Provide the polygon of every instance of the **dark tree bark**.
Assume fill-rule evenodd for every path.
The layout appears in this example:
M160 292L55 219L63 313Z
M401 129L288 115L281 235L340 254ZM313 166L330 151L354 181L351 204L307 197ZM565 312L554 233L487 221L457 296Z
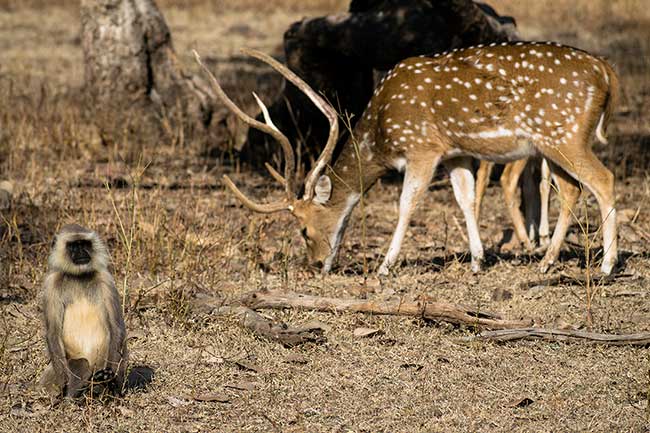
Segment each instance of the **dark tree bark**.
M176 135L181 127L185 138L188 133L197 132L204 136L214 113L213 96L209 88L198 78L186 74L181 67L174 52L171 35L163 16L153 0L81 0L82 47L84 54L86 87L91 99L96 120L104 139L112 141L122 137L117 136L131 129L141 137L153 132Z
M304 20L293 24L284 35L284 49L288 66L315 89L323 93L338 110L352 116L352 126L363 111L371 97L374 86L373 70L386 71L405 58L422 54L429 55L452 49L485 43L506 41L518 39L514 20L509 17L501 17L488 6L468 0L352 0L349 13ZM328 133L328 124L324 117L294 86L287 84L283 96L270 107L271 117L296 146L300 143L303 161L307 163L319 155ZM257 167L270 160L279 149L276 142L255 130L250 130L248 142L242 150L242 157ZM341 128L343 136L347 128Z

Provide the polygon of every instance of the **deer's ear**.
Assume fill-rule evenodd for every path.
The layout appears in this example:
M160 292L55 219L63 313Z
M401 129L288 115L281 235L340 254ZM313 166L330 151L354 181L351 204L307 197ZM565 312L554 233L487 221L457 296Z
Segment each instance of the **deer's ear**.
M322 175L318 180L314 189L314 202L321 204L325 204L329 199L331 195L332 187L330 178L326 175Z

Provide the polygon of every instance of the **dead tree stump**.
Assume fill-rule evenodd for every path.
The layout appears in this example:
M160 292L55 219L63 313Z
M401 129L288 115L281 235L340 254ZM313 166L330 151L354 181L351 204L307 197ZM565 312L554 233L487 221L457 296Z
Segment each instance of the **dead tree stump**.
M429 55L452 49L485 43L518 40L514 19L500 16L489 6L468 0L352 0L349 13L302 20L291 25L284 35L284 47L287 65L316 90L320 92L341 112L350 115L352 127L371 98L374 87L374 71L386 71L405 58L422 54ZM287 82L284 93L270 108L271 116L276 124L292 142L306 164L318 157L328 135L328 122L299 90ZM252 128L241 154L242 158L259 168L279 151L279 146L270 138ZM346 127L341 127L341 134L346 135Z
M172 140L187 137L195 132L205 136L214 115L213 96L209 88L198 78L185 73L176 58L169 29L162 14L153 0L81 0L82 45L84 56L87 93L91 100L93 115L105 142L121 142L127 134L129 139L165 137Z

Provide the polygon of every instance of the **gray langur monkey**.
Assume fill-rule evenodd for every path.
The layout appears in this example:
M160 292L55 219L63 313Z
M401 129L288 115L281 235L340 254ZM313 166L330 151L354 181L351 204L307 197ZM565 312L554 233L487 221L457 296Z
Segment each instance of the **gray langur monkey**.
M126 330L119 296L109 268L109 256L106 246L95 232L75 224L63 226L55 237L49 259L49 265L43 288L42 307L45 321L47 349L51 360L39 382L51 393L63 393L67 397L77 398L84 393L90 383L101 380L111 385L106 388L118 394L122 394L128 357L126 342Z

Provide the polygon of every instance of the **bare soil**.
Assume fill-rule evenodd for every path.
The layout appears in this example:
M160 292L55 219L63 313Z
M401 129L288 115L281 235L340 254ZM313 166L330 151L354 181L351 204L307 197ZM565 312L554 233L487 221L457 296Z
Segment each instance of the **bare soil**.
M650 176L650 9L643 0L522 2L505 0L492 2L496 9L516 16L523 35L568 43L608 57L622 76L623 98L612 125L609 146L594 145L606 165L616 173L622 272L630 276L605 284L596 279L589 289L582 283L537 284L539 255L500 252L498 246L509 223L497 182L487 191L480 231L488 252L486 270L471 274L463 221L444 173L437 177L412 221L403 249L402 262L391 276L380 281L374 275L396 222L400 177L382 180L365 199L364 214L357 208L344 240L337 269L325 278L305 267L303 243L291 215L256 215L241 207L219 180L227 172L254 197L278 197L283 193L269 179L221 159L207 158L200 145L190 142L146 143L135 152L126 142L104 147L82 101L83 72L77 5L69 2L0 2L0 151L2 177L14 181L16 189L11 208L2 213L0 312L0 431L401 431L650 431L650 362L648 348L522 341L505 344L461 341L477 330L412 318L291 311L263 311L269 317L295 325L317 320L327 325L327 343L289 348L258 338L232 318L205 314L198 301L202 295L234 300L250 291L266 288L328 296L438 300L462 304L514 318L530 317L543 326L613 333L650 332ZM119 290L124 292L132 363L154 366L157 378L149 389L112 402L53 403L33 387L47 362L38 299L51 238L58 228L72 221L97 229L111 249ZM196 72L190 56L192 47L214 58L216 74L226 80L236 99L246 101L256 86L272 91L264 80L237 80L244 66L233 57L242 45L277 53L285 27L301 17L344 8L344 2L295 2L276 0L238 4L167 0L161 3L182 62ZM584 193L576 210L576 218L560 261L547 276L566 274L588 277L597 273L599 253L598 208L592 195ZM358 327L381 329L370 337L354 337ZM594 257L585 258L584 244L593 245ZM552 196L552 225L557 214L558 200ZM591 322L587 320L588 293L592 293Z

